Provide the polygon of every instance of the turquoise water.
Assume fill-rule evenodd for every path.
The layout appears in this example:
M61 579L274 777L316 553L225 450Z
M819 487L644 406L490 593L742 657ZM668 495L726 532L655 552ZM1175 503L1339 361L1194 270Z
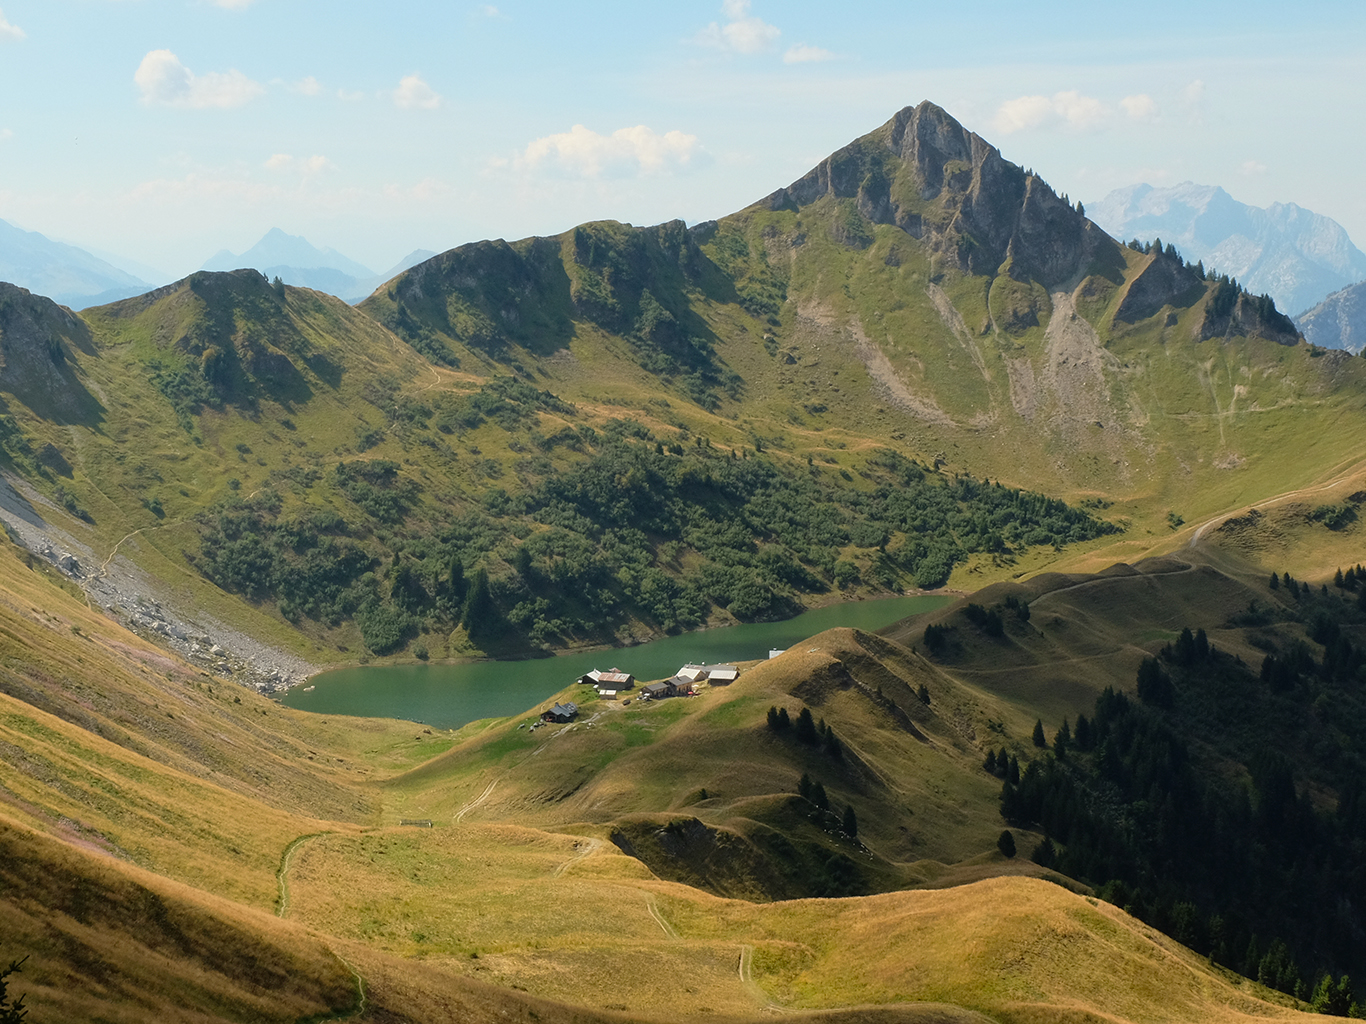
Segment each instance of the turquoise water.
M297 686L283 694L283 704L315 713L397 718L421 722L440 728L456 728L476 719L511 716L529 709L591 669L618 667L644 681L666 678L688 663L738 662L766 658L770 648L785 648L829 628L850 626L872 631L948 603L945 597L921 596L844 603L814 610L782 622L745 624L672 636L638 646L522 661L495 661L448 665L407 665L346 668L325 673L311 680L312 691Z

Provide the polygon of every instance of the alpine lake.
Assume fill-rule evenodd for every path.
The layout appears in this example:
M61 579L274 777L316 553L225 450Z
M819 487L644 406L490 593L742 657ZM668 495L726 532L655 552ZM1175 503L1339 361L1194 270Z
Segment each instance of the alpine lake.
M917 596L846 602L808 611L788 620L721 627L670 636L645 644L533 659L485 661L452 664L364 666L328 671L280 695L284 705L314 713L404 719L443 729L456 729L474 720L513 716L526 711L565 688L589 670L617 667L636 676L637 684L669 677L686 663L734 663L765 659L771 649L785 649L827 629L848 626L874 632L909 616L939 608L953 600L945 595Z

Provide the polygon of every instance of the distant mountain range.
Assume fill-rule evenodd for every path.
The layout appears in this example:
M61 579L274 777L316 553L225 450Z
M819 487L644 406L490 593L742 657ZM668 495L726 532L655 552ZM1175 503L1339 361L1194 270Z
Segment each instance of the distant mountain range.
M26 231L0 219L0 279L53 299L60 304L77 310L144 293L156 286L78 247L54 241L39 233Z
M1322 347L1339 348L1359 354L1366 346L1366 282L1360 282L1336 292L1295 319L1307 340Z
M1356 247L1338 222L1293 204L1275 203L1265 209L1238 202L1221 188L1188 182L1162 190L1143 183L1112 191L1103 200L1086 206L1090 218L1117 239L1149 241L1156 237L1175 245L1184 257L1233 276L1251 292L1270 294L1280 308L1293 314L1309 309L1333 292L1366 278L1366 255Z
M300 236L290 235L278 228L272 228L260 241L240 255L222 249L200 268L206 271L227 271L244 268L257 269L270 278L278 277L286 284L323 291L353 303L368 297L378 286L404 271L436 254L427 250L415 250L385 273L379 274L331 248L319 249Z

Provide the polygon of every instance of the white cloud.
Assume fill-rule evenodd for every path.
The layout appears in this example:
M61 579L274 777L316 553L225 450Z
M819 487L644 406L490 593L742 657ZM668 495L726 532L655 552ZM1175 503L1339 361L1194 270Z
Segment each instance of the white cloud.
M1249 159L1242 164L1240 168L1240 172L1243 176L1248 177L1260 176L1267 172L1267 165L1255 159Z
M793 46L786 51L783 57L784 62L789 64L827 61L835 58L836 54L828 50L802 43Z
M777 27L749 14L750 0L724 0L722 10L728 20L723 25L713 21L694 38L699 44L743 54L752 54L772 49L781 33Z
M1134 120L1145 121L1155 120L1158 115L1158 107L1155 101L1145 93L1125 97L1120 101L1120 105L1128 116Z
M295 84L290 87L296 92L306 96L316 96L320 95L322 91L322 87L318 80L313 76L308 76Z
M279 173L289 172L298 174L307 182L325 171L335 169L335 165L323 155L316 155L306 158L296 158L290 154L276 153L266 160L263 166L269 170Z
M392 94L395 105L404 109L437 109L441 103L441 97L417 74L411 74L401 79L398 87Z
M0 129L0 142L8 141L13 138L14 134L12 130L8 128Z
M12 40L19 41L26 38L26 34L22 29L8 21L1 10L0 12L0 41Z
M995 121L996 129L1005 134L1037 127L1052 115L1052 103L1046 96L1024 96L1004 102L998 111Z
M245 9L252 4L255 0L212 0L213 4L222 8L233 10L241 10Z
M141 91L144 103L195 109L240 107L264 93L264 87L235 70L198 76L188 69L171 51L163 49L149 52L142 61L134 75L134 81Z
M1010 134L1017 131L1059 124L1073 131L1087 131L1100 127L1110 116L1111 110L1098 100L1073 90L1057 92L1052 98L1038 95L1024 96L1002 103L993 122L996 130L1004 134Z
M481 14L486 17L493 18L499 17L501 13L497 7L493 5L485 4L479 8Z
M644 125L620 129L606 136L576 124L569 132L556 134L535 140L527 148L520 162L530 168L548 165L573 175L589 178L647 175L684 169L701 159L702 153L697 136L673 130L661 135Z

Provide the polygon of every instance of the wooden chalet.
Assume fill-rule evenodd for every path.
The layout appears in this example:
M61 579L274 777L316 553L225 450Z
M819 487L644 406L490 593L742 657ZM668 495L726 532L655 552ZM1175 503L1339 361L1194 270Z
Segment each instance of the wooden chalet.
M572 721L578 714L577 704L573 702L566 702L562 704L558 703L541 715L541 721L549 723L566 723Z

